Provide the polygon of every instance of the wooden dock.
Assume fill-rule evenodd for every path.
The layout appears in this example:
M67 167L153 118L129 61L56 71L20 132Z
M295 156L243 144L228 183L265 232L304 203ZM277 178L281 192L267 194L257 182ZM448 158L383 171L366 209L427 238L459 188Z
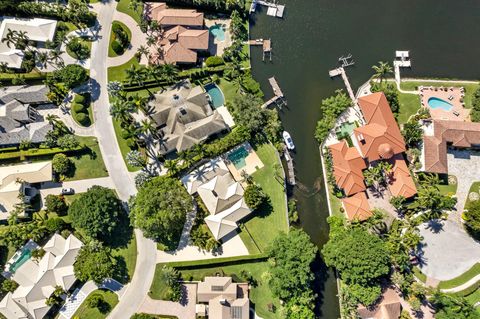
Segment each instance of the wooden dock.
M400 68L410 68L411 66L411 61L409 55L409 51L396 51L396 57L393 63L394 67L394 71L395 79L396 83L399 85L401 81L400 70Z
M295 176L293 160L287 148L285 146L284 150L284 154L287 165L287 180L290 185L296 185L296 180Z
M329 73L330 77L334 77L340 75L341 75L350 98L354 101L356 100L355 95L351 86L349 82L349 80L345 70L344 67L340 67L329 71Z
M263 50L263 53L262 60L265 61L265 59L268 55L268 57L271 62L272 58L272 48L271 39L252 39L254 40L249 40L248 43L251 46L262 46Z
M271 77L270 79L269 77L269 82L272 88L274 95L273 97L264 103L261 107L264 108L268 107L270 105L275 104L279 107L281 108L282 106L287 104L286 100L284 98L284 94L275 78L276 77Z
M277 3L261 0L254 0L251 4L249 12L251 13L255 13L257 5L262 5L267 7L267 15L270 16L281 18L283 18L285 7L285 5L275 4Z

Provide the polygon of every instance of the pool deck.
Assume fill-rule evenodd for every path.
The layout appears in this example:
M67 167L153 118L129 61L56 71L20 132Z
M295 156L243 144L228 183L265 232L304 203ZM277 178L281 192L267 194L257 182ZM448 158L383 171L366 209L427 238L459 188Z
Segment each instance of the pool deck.
M40 247L37 243L32 240L29 240L26 244L15 252L15 253L6 264L5 269L5 270L2 274L4 277L9 278L24 264L27 259L21 264L17 266L17 269L13 270L12 271L11 266L17 262L21 257L24 250L27 250L32 251L37 249Z
M246 142L225 153L222 157L235 180L238 181L243 181L241 174L242 171L245 171L248 175L252 175L256 171L264 167L264 165L254 150L248 142ZM244 159L246 164L244 168L238 169L235 166L228 158L228 155L236 151L239 147L244 147L248 152L248 156Z
M205 17L205 25L207 29L215 25L223 25L225 32L225 39L220 41L215 38L211 32L209 32L209 46L208 51L213 55L222 56L226 48L232 45L232 40L231 35L229 30L230 30L231 19L227 18L213 18Z
M421 103L422 107L428 107L431 115L433 119L438 120L463 121L470 121L470 109L466 109L464 106L464 93L463 88L457 87L419 87ZM452 109L448 111L438 108L431 108L428 103L428 100L433 97L444 100L452 105Z

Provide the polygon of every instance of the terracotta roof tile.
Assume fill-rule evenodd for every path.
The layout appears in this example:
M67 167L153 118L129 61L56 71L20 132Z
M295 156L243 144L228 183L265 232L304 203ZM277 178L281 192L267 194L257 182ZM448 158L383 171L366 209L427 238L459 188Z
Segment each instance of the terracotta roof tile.
M349 221L350 220L358 220L362 221L367 219L372 216L371 209L365 192L360 192L352 196L342 199L342 204L345 210L345 213Z
M406 198L409 198L413 196L417 193L416 187L414 182L403 156L399 154L390 160L389 162L393 165L389 180L388 186L390 191L393 196L402 196Z

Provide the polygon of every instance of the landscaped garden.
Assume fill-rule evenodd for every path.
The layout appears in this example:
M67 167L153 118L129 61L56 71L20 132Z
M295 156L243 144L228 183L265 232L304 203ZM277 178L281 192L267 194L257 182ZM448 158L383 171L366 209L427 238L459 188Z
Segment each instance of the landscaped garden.
M64 180L78 180L94 178L104 177L108 176L108 172L103 161L102 155L98 145L97 139L93 137L77 137L77 138L81 144L87 147L86 151L74 154L68 155L68 157L71 161L73 165L74 169L72 176L67 176Z
M76 123L82 126L87 127L91 126L94 122L92 105L91 101L91 97L89 93L82 94L75 94L73 101L71 105L72 116Z
M139 24L141 23L141 15L143 11L143 7L144 5L142 1L134 0L119 0L117 6L117 11L122 12L129 15Z
M104 319L116 305L118 302L118 296L114 293L110 291L102 290L97 290L92 292L77 310L73 316L73 318L86 319Z
M89 58L90 58L91 49L92 43L91 41L85 38L78 37L74 37L67 43L66 48L66 52L73 58L79 60L85 60Z
M114 57L122 55L128 48L130 44L132 36L131 30L124 24L119 21L113 21L112 26L112 31L110 35L109 50L108 57Z

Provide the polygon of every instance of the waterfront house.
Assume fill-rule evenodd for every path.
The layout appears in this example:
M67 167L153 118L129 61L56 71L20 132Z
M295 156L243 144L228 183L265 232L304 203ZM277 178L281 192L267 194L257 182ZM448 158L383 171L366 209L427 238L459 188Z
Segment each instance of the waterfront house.
M362 121L365 125L354 128L349 141L350 145L344 140L328 146L332 161L333 174L337 186L348 196L342 200L342 205L349 220L357 219L364 220L371 216L363 173L364 169L371 165L376 165L378 161L387 161L393 166L388 178L388 188L392 196L403 196L408 199L416 194L416 187L409 170L403 157L403 153L406 149L405 143L386 98L383 92L379 92L360 97L357 102L361 111Z
M154 113L151 117L156 124L160 141L160 153L164 155L175 151L178 152L184 151L213 135L229 129L223 118L216 110L212 109L207 95L201 86L193 86L187 79L176 84L170 88L154 95L149 104L152 108Z
M197 285L197 300L196 311L198 316L202 316L213 319L246 319L250 318L249 311L249 299L248 294L249 288L247 283L234 283L231 277L205 277L203 282L199 282Z
M385 291L382 295L381 300L378 304L373 307L366 307L360 304L357 310L359 317L363 319L399 319L401 314L402 308L399 297L395 291L390 288Z
M39 45L43 45L48 41L52 41L56 30L57 21L48 19L38 18L33 18L29 19L25 18L1 17L0 32L1 40L6 39L9 32L9 30L16 32L25 32L26 37L31 41L35 42ZM0 63L5 63L10 68L21 69L24 55L21 49L17 49L14 44L10 44L6 41L0 41Z
M162 35L157 40L157 47L151 46L150 62L156 64L170 63L173 64L193 64L197 62L197 54L200 50L206 52L209 47L209 30L204 28L204 14L192 9L171 9L167 7L166 3L147 3L146 8L147 15L150 20L156 20L163 29Z
M54 234L44 246L45 255L38 261L30 257L17 268L10 278L19 284L18 288L14 292L10 292L4 297L0 303L0 313L10 319L18 319L31 318L36 319L45 318L51 307L45 303L59 285L64 291L68 291L76 281L73 265L83 243L73 235L69 235L66 239L58 234Z

